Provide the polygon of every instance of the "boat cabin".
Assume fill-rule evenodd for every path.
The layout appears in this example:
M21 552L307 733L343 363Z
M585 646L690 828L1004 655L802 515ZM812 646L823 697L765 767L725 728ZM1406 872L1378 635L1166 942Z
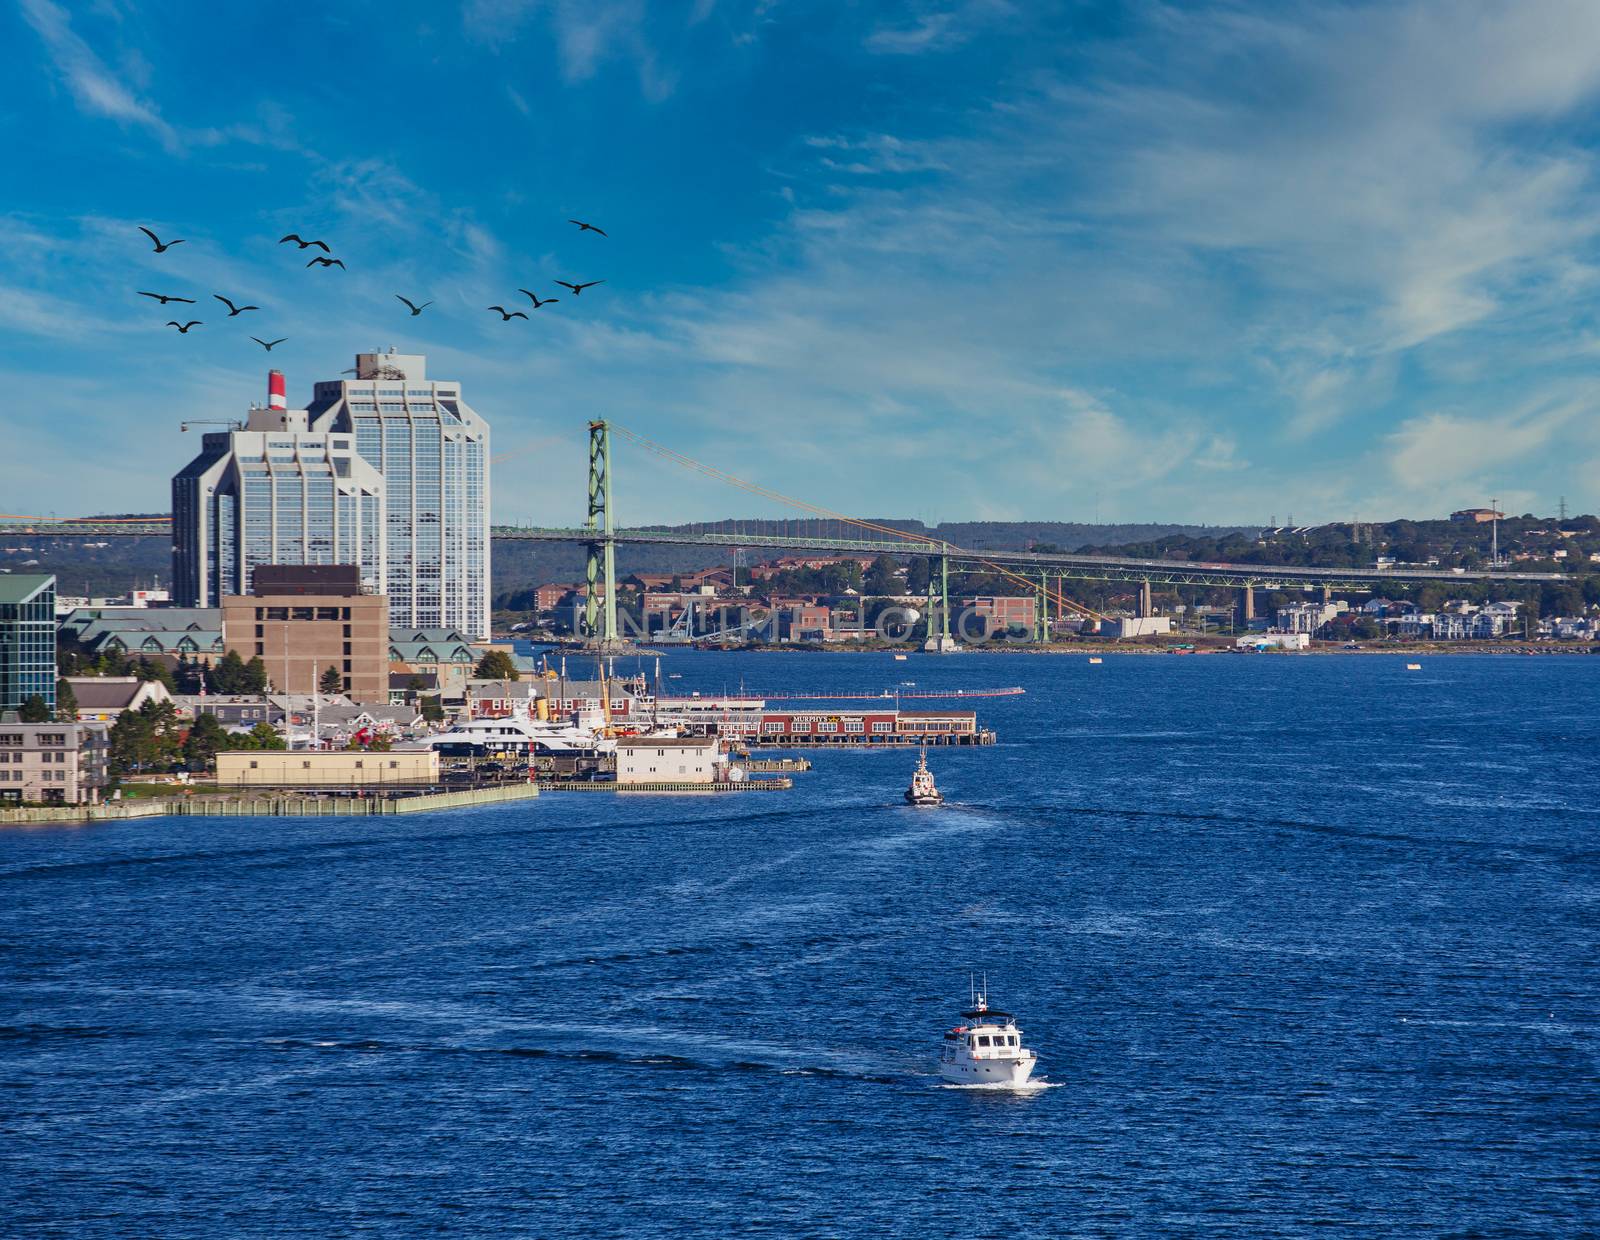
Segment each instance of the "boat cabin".
M1021 1051L1021 1035L1011 1014L990 1009L976 1009L960 1013L969 1023L956 1026L944 1035L947 1056L963 1055L974 1058L1015 1058Z

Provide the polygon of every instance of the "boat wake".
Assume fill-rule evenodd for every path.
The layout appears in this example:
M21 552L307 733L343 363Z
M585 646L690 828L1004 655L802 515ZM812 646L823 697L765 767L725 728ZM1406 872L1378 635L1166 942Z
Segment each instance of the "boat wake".
M1062 1087L1065 1082L1037 1081L1030 1081L1019 1084L1013 1084L1002 1082L978 1083L964 1083L940 1082L937 1087L942 1089L994 1093L1023 1094L1040 1092L1045 1090Z

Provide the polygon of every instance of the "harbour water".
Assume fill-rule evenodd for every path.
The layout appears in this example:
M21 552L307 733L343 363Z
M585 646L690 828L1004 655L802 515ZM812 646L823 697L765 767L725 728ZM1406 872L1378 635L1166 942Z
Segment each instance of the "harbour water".
M1029 693L978 705L1000 744L933 755L944 809L906 807L907 753L817 752L791 792L753 799L570 797L388 820L169 819L0 832L0 1213L7 1235L196 1237L463 1234L558 1236L1313 1235L1578 1235L1600 1227L1596 1204L1600 660L1430 656L1417 673L1391 658L967 656L893 663L887 655L682 656L669 660L684 689L1024 685ZM939 1087L935 1058L973 970L987 972L993 1003L1017 1013L1050 1088L1025 1095Z

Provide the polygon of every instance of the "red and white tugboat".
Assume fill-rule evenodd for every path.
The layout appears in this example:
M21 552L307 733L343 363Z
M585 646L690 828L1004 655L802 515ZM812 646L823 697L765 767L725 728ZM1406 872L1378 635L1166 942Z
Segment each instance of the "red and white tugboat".
M925 749L919 754L919 763L913 774L911 785L905 793L907 803L916 806L935 806L942 805L944 799L935 784L933 776L926 764L926 754Z

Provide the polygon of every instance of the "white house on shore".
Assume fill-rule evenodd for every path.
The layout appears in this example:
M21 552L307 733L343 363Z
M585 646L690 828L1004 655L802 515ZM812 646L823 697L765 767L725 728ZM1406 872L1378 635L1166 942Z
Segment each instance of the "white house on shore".
M727 763L719 738L715 736L691 737L622 737L616 741L616 777L619 784L681 783L686 785L707 784L727 778Z

